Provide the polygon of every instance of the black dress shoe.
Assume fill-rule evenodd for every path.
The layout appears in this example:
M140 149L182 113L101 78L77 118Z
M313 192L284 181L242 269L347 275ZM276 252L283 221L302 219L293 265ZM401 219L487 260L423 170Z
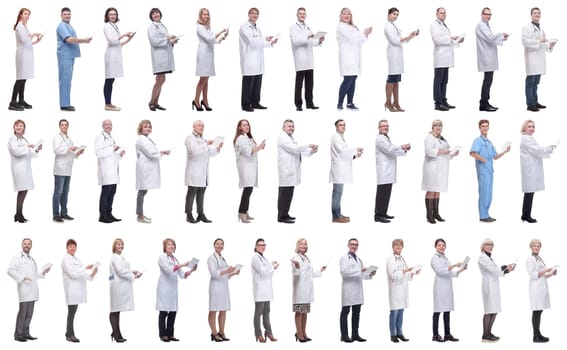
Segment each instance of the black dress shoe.
M522 222L527 221L529 223L536 223L537 221L537 220L531 217L526 217L522 216L521 218Z
M163 336L159 338L161 339L160 340L164 342L169 342L170 340L167 336Z
M537 102L536 107L540 109L545 109L546 107L546 106L539 103L538 104Z
M354 103L350 103L346 105L347 109L351 110L352 111L358 111L359 109Z
M490 106L479 106L479 111L492 112L493 112L497 110L497 108Z
M339 339L343 342L348 343L352 343L353 341L354 340L347 336L341 336L341 339Z
M156 104L155 107L158 111L159 110L165 111L166 109L165 107L161 106L158 104Z
M288 215L286 218L292 220L296 220L296 217L293 217Z
M65 107L60 107L60 110L63 111L75 111L75 108L72 106L63 106Z
M319 109L319 107L314 105L307 105L306 107L307 109L311 109L315 110Z
M352 341L364 342L368 341L366 339L361 337L358 335L356 336L354 336L350 339L352 339Z
M493 221L497 221L496 220L490 217L486 217L488 218L484 218L480 219L481 222L490 223L495 222Z
M391 338L390 338L392 342L397 343L400 341L398 340L397 336L391 336Z
M452 109L457 108L453 105L448 104L450 103L444 103L444 104L447 108Z
M303 111L303 110L301 106L297 106L299 107L296 107L296 111Z
M442 111L449 111L449 107L445 105L436 105L435 108L435 110Z
M439 335L435 335L432 337L432 341L440 342L444 342L444 339Z
M529 111L535 112L539 112L539 108L535 105L530 105L532 106L528 106L527 109Z
M290 224L294 224L295 222L294 220L287 218L283 218L285 219L278 219L278 222L283 223Z
M17 336L19 337L15 337L14 340L20 342L25 342L27 341L26 337L22 336Z
M19 101L21 102L17 103L25 109L32 109L33 107L33 106L29 104L25 101Z
M188 214L186 217L186 221L192 223L197 223L197 219L196 221L193 216L191 215L193 214Z
M268 108L264 106L262 106L262 105L258 103L258 104L252 106L254 110L255 109L264 110Z
M29 335L25 335L24 338L27 340L36 340L39 338L35 337L34 337L28 334Z
M60 222L60 223L64 222L63 218L60 216L54 216L53 219L54 222Z
M76 343L80 342L80 340L74 336L66 336L66 340L69 342L73 342Z
M380 217L375 217L374 220L376 222L386 223L390 223L392 221L390 220L389 219L385 217L379 216Z
M113 223L114 221L112 219L104 217L99 217L98 221L104 223Z
M549 341L549 338L547 337L541 336L543 335L533 336L533 342L536 343L544 343Z
M212 221L207 218L204 214L199 214L196 219L197 222L202 221L200 222L207 223L212 223Z
M113 221L114 222L119 222L123 220L115 217L111 214L109 215L109 219Z
M174 341L175 342L179 341L179 339L174 337L169 337L169 341Z
M458 342L459 340L459 339L454 337L450 334L446 335L445 334L444 341L448 342L446 341Z
M402 341L405 342L409 341L409 339L404 337L403 335L397 335L397 338Z
M63 215L60 217L65 220L73 220L75 219L67 214Z
M496 110L500 109L499 108L494 106L489 103L488 106Z
M254 109L250 106L243 106L242 109L242 111L249 112L254 112Z
M14 102L11 102L9 105L8 109L10 110L17 111L24 111L24 107Z

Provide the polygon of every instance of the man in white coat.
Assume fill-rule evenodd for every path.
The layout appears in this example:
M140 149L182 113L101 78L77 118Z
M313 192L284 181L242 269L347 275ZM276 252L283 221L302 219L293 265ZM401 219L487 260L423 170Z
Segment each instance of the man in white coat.
M433 55L434 59L434 71L433 94L436 110L445 111L456 107L447 103L446 91L449 75L449 68L454 67L454 48L464 41L464 37L452 36L448 27L445 23L446 15L446 9L441 7L436 10L436 20L430 25L430 31L434 47Z
M62 222L65 220L72 220L75 219L68 214L67 203L73 164L75 159L84 153L84 147L78 147L74 146L73 142L68 135L69 122L65 119L60 119L59 124L60 132L52 139L53 149L55 154L54 167L54 175L55 181L53 197L53 220L56 222Z
M331 160L331 167L330 171L329 182L333 184L331 210L332 208L332 222L337 223L348 223L351 219L347 216L342 215L341 208L341 201L344 185L346 183L352 183L353 179L352 168L352 160L361 157L363 150L361 147L349 147L344 139L344 135L346 124L343 119L338 119L335 123L336 133L332 136L330 144Z
M185 205L186 221L192 223L196 223L200 221L207 223L213 222L204 215L204 194L209 182L209 158L218 154L223 145L223 142L215 144L214 140L206 140L203 138L204 124L200 119L193 122L193 131L186 139L185 143L187 151L187 159L185 173L185 184L188 188ZM195 219L192 214L193 203L196 199L198 217Z
M14 256L11 261L8 270L8 275L17 283L19 302L19 310L17 316L14 338L16 341L25 342L28 340L36 340L37 338L30 335L29 328L33 314L35 301L39 298L38 286L37 282L38 278L44 278L45 274L49 272L51 264L46 264L40 271L35 261L30 255L30 251L32 247L32 240L25 237L22 241L22 251Z
M112 121L107 119L102 122L102 132L97 135L95 141L95 152L97 157L98 167L98 182L101 187L101 192L99 204L99 222L108 223L116 222L122 220L113 216L112 211L113 200L117 189L117 185L120 181L119 174L119 162L125 154L125 150L118 146L111 135L112 127Z
M271 36L263 37L259 27L257 26L256 22L259 16L259 10L256 8L250 8L248 12L248 21L241 25L239 32L239 41L240 63L242 76L241 106L242 110L248 112L252 112L256 109L267 109L260 104L262 77L264 70L264 48L269 47L278 42L278 38Z
M524 47L524 51L526 71L525 90L527 110L536 112L547 107L538 102L537 90L541 75L546 73L546 52L552 52L557 40L548 40L545 33L540 25L541 12L539 8L535 7L531 9L531 23L522 28L522 43Z
M283 130L278 139L278 174L279 180L278 203L278 214L277 218L278 222L291 224L295 222L295 217L289 216L289 211L291 203L293 197L294 187L300 184L301 180L301 166L302 156L309 156L318 151L318 146L314 144L307 144L301 145L293 138L294 128L294 122L290 119L286 119L283 123Z
M73 239L68 239L66 245L67 254L62 260L61 265L63 276L63 280L66 302L68 308L66 332L65 335L67 341L72 342L81 342L75 337L74 328L74 318L78 308L78 304L86 303L86 295L87 291L86 284L86 280L92 280L98 271L98 266L90 264L84 267L79 259L75 255L77 247L77 242Z
M342 277L341 298L342 309L340 315L340 319L341 341L346 342L351 342L355 341L362 342L367 341L358 334L361 307L364 302L363 286L362 279L370 279L375 275L376 271L368 272L361 259L356 254L359 243L356 238L351 238L348 242L348 252L340 258L340 272ZM352 337L349 337L348 332L347 317L352 308L351 324L352 326Z
M299 7L296 14L297 21L290 29L290 35L295 66L296 73L294 99L295 106L297 111L302 111L302 102L301 93L303 84L305 81L305 96L306 108L315 110L319 108L313 104L314 65L313 48L321 45L325 38L324 35L316 37L309 26L305 23L306 11L305 7Z
M389 125L387 120L380 120L378 126L379 133L376 138L375 143L376 170L377 180L377 185L375 201L374 218L375 222L389 223L394 217L387 214L392 187L396 180L397 164L397 156L405 156L407 152L411 149L410 143L399 145L394 145L391 141L388 135L389 129Z
M476 27L476 31L477 63L479 72L484 72L484 77L481 92L481 98L479 102L479 111L494 112L499 108L493 106L489 103L490 95L490 90L493 79L494 71L498 70L498 55L497 46L502 45L509 35L506 33L493 33L489 25L492 14L490 8L484 7L481 13L481 20Z

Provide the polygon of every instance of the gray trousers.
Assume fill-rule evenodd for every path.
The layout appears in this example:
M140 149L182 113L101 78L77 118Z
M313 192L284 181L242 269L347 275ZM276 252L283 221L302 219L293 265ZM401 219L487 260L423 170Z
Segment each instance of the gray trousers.
M16 326L14 336L15 338L30 335L29 331L29 327L33 314L35 301L29 301L27 302L20 302L19 306L19 310L17 315Z
M138 190L137 196L136 207L136 214L139 215L143 215L144 199L145 195L147 194L148 190Z
M253 319L254 326L255 336L259 336L262 335L260 324L260 318L262 318L263 325L265 330L265 334L272 334L271 324L269 316L270 310L270 301L264 301L262 302L255 302L254 321Z

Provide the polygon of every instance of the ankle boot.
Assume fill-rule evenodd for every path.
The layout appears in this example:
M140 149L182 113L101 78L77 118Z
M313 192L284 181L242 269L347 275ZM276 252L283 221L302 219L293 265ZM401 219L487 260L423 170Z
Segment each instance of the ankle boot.
M444 222L445 221L439 214L439 198L435 198L434 200L433 198L433 216L436 220L440 222Z
M433 199L426 198L425 200L427 217L427 221L431 224L436 224L436 222L433 213Z

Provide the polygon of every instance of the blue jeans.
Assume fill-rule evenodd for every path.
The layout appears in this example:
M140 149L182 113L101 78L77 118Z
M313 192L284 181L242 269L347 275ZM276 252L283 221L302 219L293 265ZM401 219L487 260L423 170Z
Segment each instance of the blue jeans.
M67 215L67 209L68 195L70 184L71 176L62 176L54 175L54 181L53 206L53 216L62 216Z
M69 107L70 105L71 79L72 81L74 62L75 58L58 58L59 85L59 93L60 107Z
M340 86L339 91L338 105L342 107L344 100L346 94L347 97L347 104L352 104L355 90L355 84L357 77L356 75L352 76L344 76L343 82L342 82Z
M391 310L390 313L389 320L390 336L391 336L403 335L402 329L404 309L399 309L397 310Z
M525 83L525 88L526 102L527 106L536 106L538 103L537 89L540 81L541 75L537 74L539 75L532 75L526 76Z
M332 197L332 218L335 219L342 217L341 210L341 201L344 185L345 184L333 184Z

